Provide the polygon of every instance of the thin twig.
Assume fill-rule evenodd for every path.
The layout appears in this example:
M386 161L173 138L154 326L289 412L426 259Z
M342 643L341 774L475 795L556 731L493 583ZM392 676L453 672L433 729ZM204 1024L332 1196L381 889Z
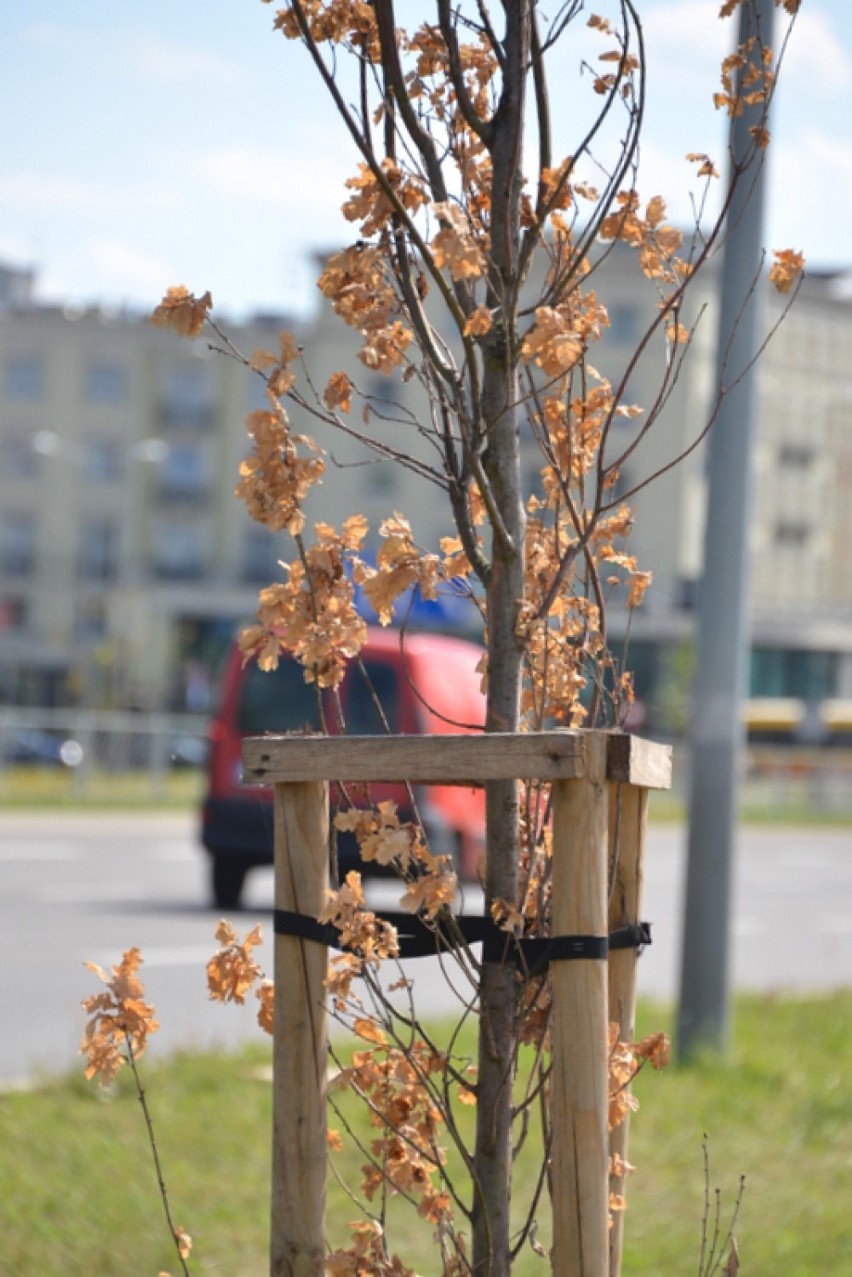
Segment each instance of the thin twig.
M153 1122L139 1071L135 1054L129 1037L125 1037L126 1056L134 1078L138 1099L142 1109L156 1174L160 1196L166 1220L179 1262L184 1273L189 1277L190 1271L182 1253L179 1239L180 1235L173 1218L161 1163Z

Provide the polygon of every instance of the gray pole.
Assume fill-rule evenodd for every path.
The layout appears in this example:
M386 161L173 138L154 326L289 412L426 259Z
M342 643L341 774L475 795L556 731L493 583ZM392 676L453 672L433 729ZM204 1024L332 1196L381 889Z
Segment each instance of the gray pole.
M688 851L680 994L676 1033L677 1054L685 1058L700 1044L725 1049L729 1030L729 955L732 866L737 811L739 766L744 742L742 721L749 653L749 523L753 494L753 444L756 420L756 379L753 371L726 392L709 437L704 565L699 601L696 670L691 727L691 780ZM747 107L731 126L729 176L737 182L727 217L721 282L716 386L729 387L754 357L763 336L759 298L766 168L765 151L745 173L737 175L737 165L754 145L750 127L760 122L763 104ZM739 44L759 31L759 44L772 46L773 0L754 0L741 6Z

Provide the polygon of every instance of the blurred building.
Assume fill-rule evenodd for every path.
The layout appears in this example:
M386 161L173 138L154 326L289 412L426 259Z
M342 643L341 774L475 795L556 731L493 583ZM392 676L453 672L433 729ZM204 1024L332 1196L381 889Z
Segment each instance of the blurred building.
M7 701L206 708L210 671L236 621L253 614L258 586L275 578L289 546L250 521L233 492L246 442L243 417L262 402L262 382L234 360L150 326L145 316L44 306L33 301L31 273L0 268L0 697ZM761 361L756 506L753 517L753 694L815 701L852 694L852 299L843 296L841 278L809 278ZM685 674L701 578L704 447L696 447L679 466L667 468L701 433L712 406L716 315L712 273L696 288L682 321L695 328L689 357L676 372L663 334L653 335L637 361L632 358L657 313L657 298L628 253L619 249L601 263L595 287L609 309L611 325L590 361L616 385L625 377L624 401L663 406L655 426L623 462L620 491L662 473L632 500L637 517L630 549L654 574L654 586L630 623L630 663L653 715ZM309 500L308 516L338 523L355 511L366 514L373 529L393 510L405 511L425 546L451 531L445 494L423 477L367 450L355 435L367 428L390 449L441 468L419 381L390 380L358 363L354 336L323 304L313 323L300 329L315 386L322 390L332 372L345 367L358 385L349 434L334 434L294 409L294 424L316 436L328 453L325 479ZM224 326L238 349L274 348L283 316ZM611 456L630 448L643 422L641 418L614 425ZM534 490L541 462L531 443L524 454L525 483ZM614 606L609 632L626 635L627 619ZM783 300L768 298L769 323L780 315Z
M773 334L758 363L758 415L755 460L755 505L751 515L751 697L794 698L810 706L832 697L852 697L852 333L852 295L842 274L807 277L792 306L763 280L766 329ZM654 570L654 584L631 622L633 666L650 702L671 673L673 652L691 642L700 592L703 550L706 447L701 445L634 498L635 524L631 547L643 565ZM713 269L699 277L682 319L694 334L688 357L670 388L665 381L666 354L662 340L653 341L631 374L627 398L647 408L663 393L664 406L655 425L623 467L622 490L660 471L691 446L712 415L715 391L717 305ZM615 380L651 321L655 300L644 282L628 274L624 252L605 263L597 290L611 305L613 333L623 349L611 353L605 340L599 366ZM620 426L627 438L636 427ZM610 623L618 633L617 612Z
M262 383L232 359L213 355L203 339L190 344L150 325L144 316L34 304L28 273L0 271L0 699L8 703L207 708L209 671L236 618L253 614L258 584L272 578L284 547L251 520L233 494L239 462L246 450L242 419L261 398ZM279 316L232 329L233 340L251 349L271 342L284 320Z
M831 697L852 697L852 293L842 274L807 277L792 306L762 279L766 327L773 334L758 364L759 391L755 499L752 515L752 630L751 695L755 698L795 698L794 715ZM702 571L706 445L695 445L714 413L717 311L715 266L710 265L691 288L681 320L693 334L683 365L669 363L672 352L661 329L644 340L658 313L658 295L638 269L634 251L617 246L598 263L593 285L609 310L610 326L601 342L590 349L589 361L617 387L623 383L622 401L660 410L653 426L631 452L645 418L614 420L608 457L625 456L617 491L627 493L650 478L654 480L629 500L636 514L630 549L655 578L642 606L629 618L614 599L608 622L614 646L629 636L627 658L656 729L674 729L669 702L685 699ZM447 499L427 483L347 439L324 440L336 459L314 499L313 512L363 510L374 525L393 508L407 513L421 542L434 545L449 530ZM425 462L438 463L434 436L423 439L422 426L431 422L419 383L369 373L356 359L357 340L324 304L309 339L309 356L319 387L336 368L348 369L371 406L370 428L394 448L413 451ZM537 489L542 459L532 440L526 441L523 478L528 491ZM360 425L360 399L351 416Z

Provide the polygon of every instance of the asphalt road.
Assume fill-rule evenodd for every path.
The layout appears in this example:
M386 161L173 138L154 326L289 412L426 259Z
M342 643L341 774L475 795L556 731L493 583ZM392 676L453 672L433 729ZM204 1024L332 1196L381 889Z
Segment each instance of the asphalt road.
M84 1023L79 1001L101 987L83 965L87 959L109 968L132 945L143 949L145 994L155 1004L162 1029L151 1041L152 1054L188 1045L230 1044L259 1035L252 1007L218 1006L207 999L204 965L216 948L214 933L218 914L208 906L206 860L196 847L194 819L180 815L2 815L0 824L0 1087L81 1064L76 1052ZM744 829L740 837L734 920L733 973L737 988L762 990L815 990L852 985L852 830ZM678 828L651 827L647 850L644 916L654 923L654 944L641 958L640 989L669 1000L676 994L685 834ZM272 871L258 871L248 879L245 911L233 919L241 931L266 920L272 900ZM447 991L432 959L409 965L416 978L419 1009L433 1011L447 1008ZM259 955L263 968L272 970L269 927Z

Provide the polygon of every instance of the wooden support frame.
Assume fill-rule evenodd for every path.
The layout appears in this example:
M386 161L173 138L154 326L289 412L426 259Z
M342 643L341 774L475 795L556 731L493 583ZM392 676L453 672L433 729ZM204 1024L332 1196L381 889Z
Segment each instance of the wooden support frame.
M298 938L276 934L274 950L275 1008L273 1032L273 1103L272 1204L270 1227L270 1277L322 1277L325 1271L325 1204L327 1164L326 1081L328 1064L327 1043L326 979L328 960L326 947ZM275 787L275 908L317 916L326 903L329 811L327 784L319 780Z
M580 779L587 774L591 738L602 737L606 742L606 779L645 787L667 789L671 783L671 748L624 733L582 730L560 730L541 733L365 737L306 735L262 736L243 740L243 776L247 784L270 784L315 781L439 783L443 785L478 786L492 780L533 778L546 781Z
M609 813L608 928L610 932L641 921L644 850L649 789L630 784L613 783L609 791ZM611 952L608 962L608 1020L618 1024L619 1039L626 1042L634 1041L638 953L634 947ZM609 1277L620 1277L624 1223L624 1211L615 1211L609 1235ZM612 1157L628 1160L629 1115L610 1133L609 1152ZM610 1178L610 1190L621 1197L626 1195L625 1176L616 1174Z
M388 737L267 736L243 741L244 779L275 786L275 908L317 916L324 905L327 881L328 787L329 781L378 781L479 785L498 779L538 779L553 782L553 929L559 935L606 936L610 930L639 920L647 791L671 784L671 749L618 732L573 730L546 733ZM619 1277L621 1261L621 1227L609 1228L610 1152L626 1153L627 1126L608 1134L608 1023L617 1020L622 1037L632 1038L636 983L636 950L615 951L607 961L593 958L553 963L553 1152L554 1270L561 1277ZM325 1077L326 1066L325 947L293 936L276 935L271 1248L271 1277L319 1277L324 1272L326 1148Z
M606 962L595 959L554 963L551 969L553 1018L552 1157L553 1256L560 1256L552 1271L572 1277L605 1277L608 1261L608 1022ZM555 935L607 936L608 815L605 742L600 735L588 739L589 768L582 780L557 782L553 788L552 926Z

